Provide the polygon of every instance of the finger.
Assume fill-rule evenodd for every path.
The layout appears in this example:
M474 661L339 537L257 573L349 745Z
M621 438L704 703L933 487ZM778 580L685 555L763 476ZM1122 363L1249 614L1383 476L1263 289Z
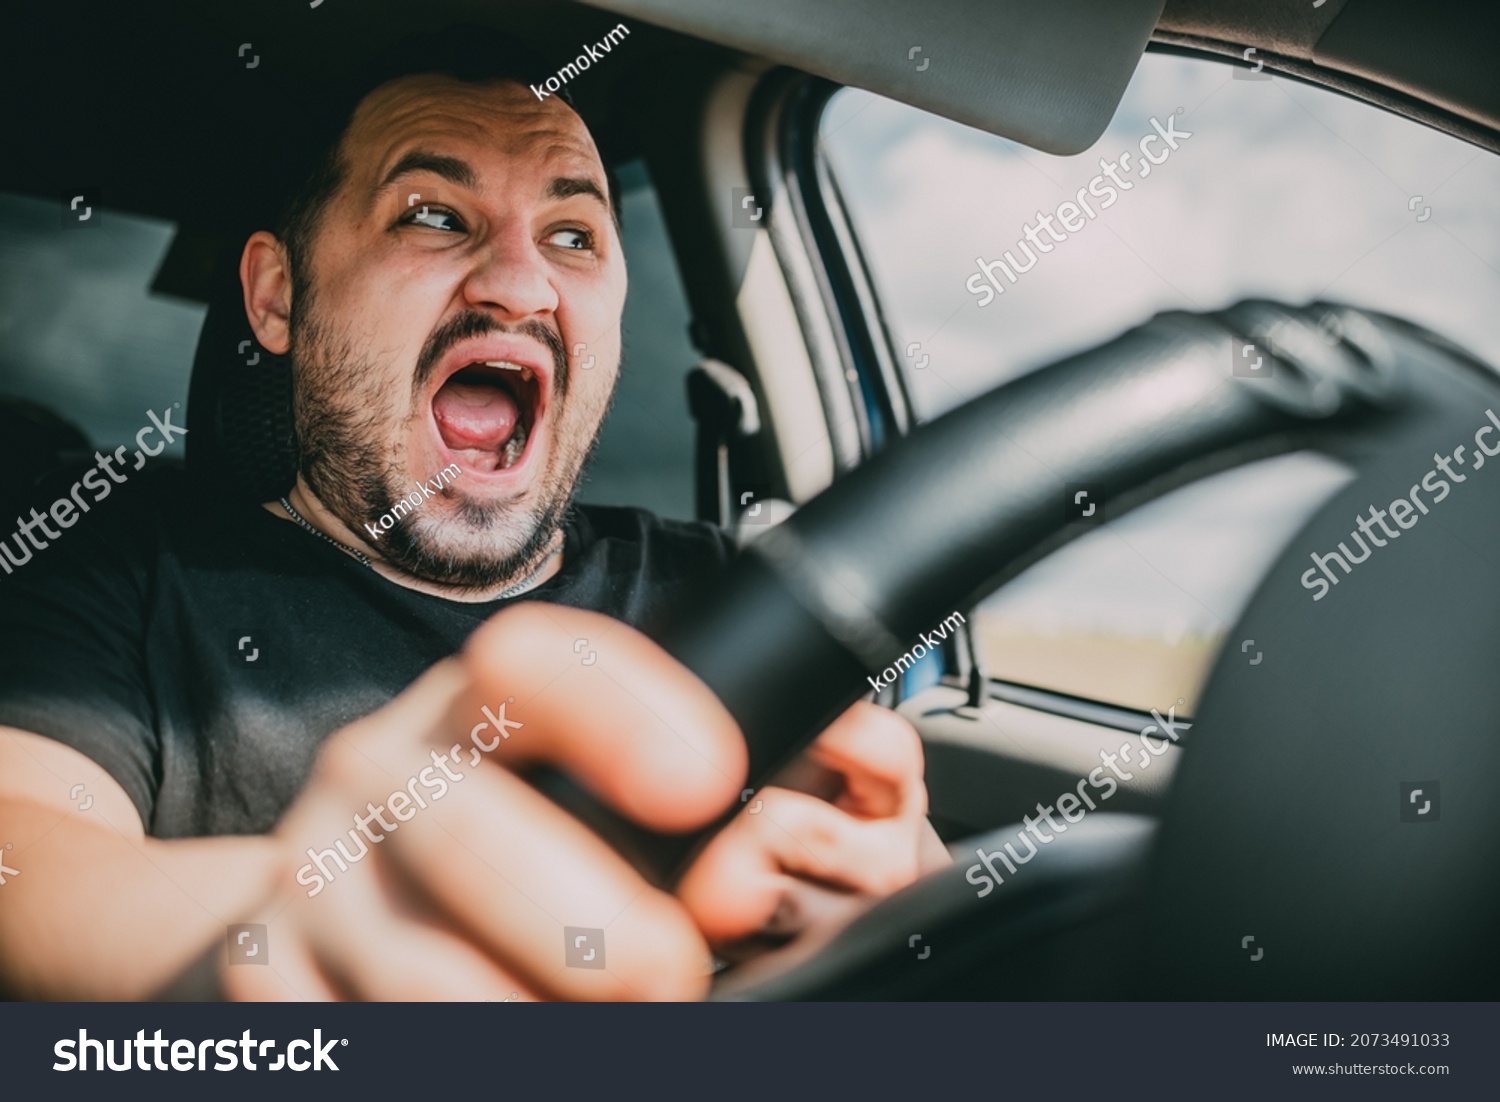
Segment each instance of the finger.
M219 968L220 988L226 1000L265 1002L313 1001L318 1002L339 1001L347 997L318 968L308 947L291 922L268 924L268 953L274 945L274 957L263 967L237 966Z
M899 820L861 820L815 797L774 788L762 790L763 810L760 815L739 817L747 826L739 844L756 845L773 860L780 871L844 888L875 894L886 894L912 881L916 875L917 838L909 823Z
M834 802L839 807L861 817L876 818L901 817L915 819L926 815L927 797L923 781L924 759L919 735L906 720L894 712L860 700L839 717L810 746L805 756L812 762L843 776L844 788Z
M924 778L925 760L920 737L912 725L896 713L860 700L846 712L808 749L809 760L843 777L843 791L834 799L835 805L859 817L888 817L912 821L917 840L918 870L921 875L951 863L952 859L927 817L928 799Z
M577 999L698 998L707 990L700 964L706 949L689 916L675 899L652 888L608 845L530 786L504 769L486 766L455 774L461 779L424 791L425 805L403 809L407 817L388 832L379 827L379 855L462 936L493 958L499 969L542 997ZM601 931L603 968L570 967L566 949L566 927ZM338 876L326 889L331 893L341 888Z
M536 1000L530 987L497 962L410 904L388 863L378 860L363 862L329 888L324 900L309 903L309 945L322 971L346 998L358 1001L428 1001L437 999L467 1001Z
M759 813L742 813L712 841L681 882L677 892L705 934L713 941L732 940L766 930L794 895L800 878L867 895L885 895L912 882L920 872L919 834L907 820L863 821L813 796L772 787L757 793L763 805Z
M495 755L512 768L527 762L547 762L563 768L607 803L646 826L675 833L705 825L733 803L747 771L747 749L736 724L709 689L683 666L640 632L597 613L531 602L498 613L474 634L462 657L476 693L454 724L467 733L482 722L490 725L472 733L491 742L501 702L508 704L506 722L523 721L495 746Z
M383 820L406 821L393 809L397 792L407 801L399 810L411 819L413 803L434 790L420 784L423 772L430 772L431 758L412 760L422 743L410 735L445 710L467 685L458 662L439 663L390 705L341 731L322 748L315 772L324 785L320 799L300 801L274 832L289 852L304 852L309 862L283 878L286 895L268 932L278 951L274 963L292 993L263 982L245 997L336 999L502 999L531 990L485 954L444 928L441 916L412 902L420 893L401 889L397 849L379 845L392 837L377 825ZM404 768L419 782L408 787L399 777ZM382 802L357 802L369 794Z
M916 863L919 875L953 864L953 859L927 817L926 755L922 754L922 741L915 728L899 715L861 700L832 723L808 750L807 759L843 778L843 789L831 802L856 817L898 819L911 823L916 839Z

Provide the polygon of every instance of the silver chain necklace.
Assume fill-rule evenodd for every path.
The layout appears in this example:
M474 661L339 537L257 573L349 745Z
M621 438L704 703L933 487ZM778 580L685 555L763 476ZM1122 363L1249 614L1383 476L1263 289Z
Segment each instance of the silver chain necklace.
M366 567L373 570L373 565L368 556L356 549L348 546L330 536L307 521L292 505L285 495L278 500L290 517L302 528L338 548L360 562ZM562 548L554 548L543 560L531 575L493 597L489 600L501 600L516 596L541 584L539 576L560 552Z
M562 548L558 547L549 552L534 572L525 579L498 594L489 600L501 600L522 594L542 584L540 576L552 560L561 552Z
M336 540L311 524L293 507L286 496L282 496L279 501L288 514L296 523L309 532L331 544L362 563L365 567L373 569L373 565L370 559L363 553Z

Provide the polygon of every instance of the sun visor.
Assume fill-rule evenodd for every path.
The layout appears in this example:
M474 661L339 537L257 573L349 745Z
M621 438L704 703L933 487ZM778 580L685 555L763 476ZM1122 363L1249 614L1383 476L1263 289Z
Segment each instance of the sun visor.
M1105 130L1162 12L1162 0L754 0L586 0L593 6L719 44L888 97L1054 154L1072 155L1088 148Z

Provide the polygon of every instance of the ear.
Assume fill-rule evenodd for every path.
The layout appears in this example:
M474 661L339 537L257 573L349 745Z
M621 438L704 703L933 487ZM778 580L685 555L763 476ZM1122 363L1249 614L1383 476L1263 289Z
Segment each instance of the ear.
M272 354L283 355L290 349L289 322L292 293L291 274L284 247L274 235L266 231L257 231L247 240L240 260L239 271L247 317L258 342Z

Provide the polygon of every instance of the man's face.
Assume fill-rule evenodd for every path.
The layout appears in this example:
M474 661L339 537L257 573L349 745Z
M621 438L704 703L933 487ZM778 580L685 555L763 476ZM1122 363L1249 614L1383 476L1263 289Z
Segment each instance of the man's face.
M434 74L393 80L364 98L341 145L347 176L325 211L292 301L290 350L296 375L296 414L304 477L315 494L345 525L402 570L427 580L477 588L490 587L531 566L552 542L609 405L618 372L626 271L599 154L580 118L559 100L539 101L520 84L471 84ZM450 471L432 497L416 488ZM403 514L389 529L381 521L395 509ZM397 506L415 492L421 504Z

